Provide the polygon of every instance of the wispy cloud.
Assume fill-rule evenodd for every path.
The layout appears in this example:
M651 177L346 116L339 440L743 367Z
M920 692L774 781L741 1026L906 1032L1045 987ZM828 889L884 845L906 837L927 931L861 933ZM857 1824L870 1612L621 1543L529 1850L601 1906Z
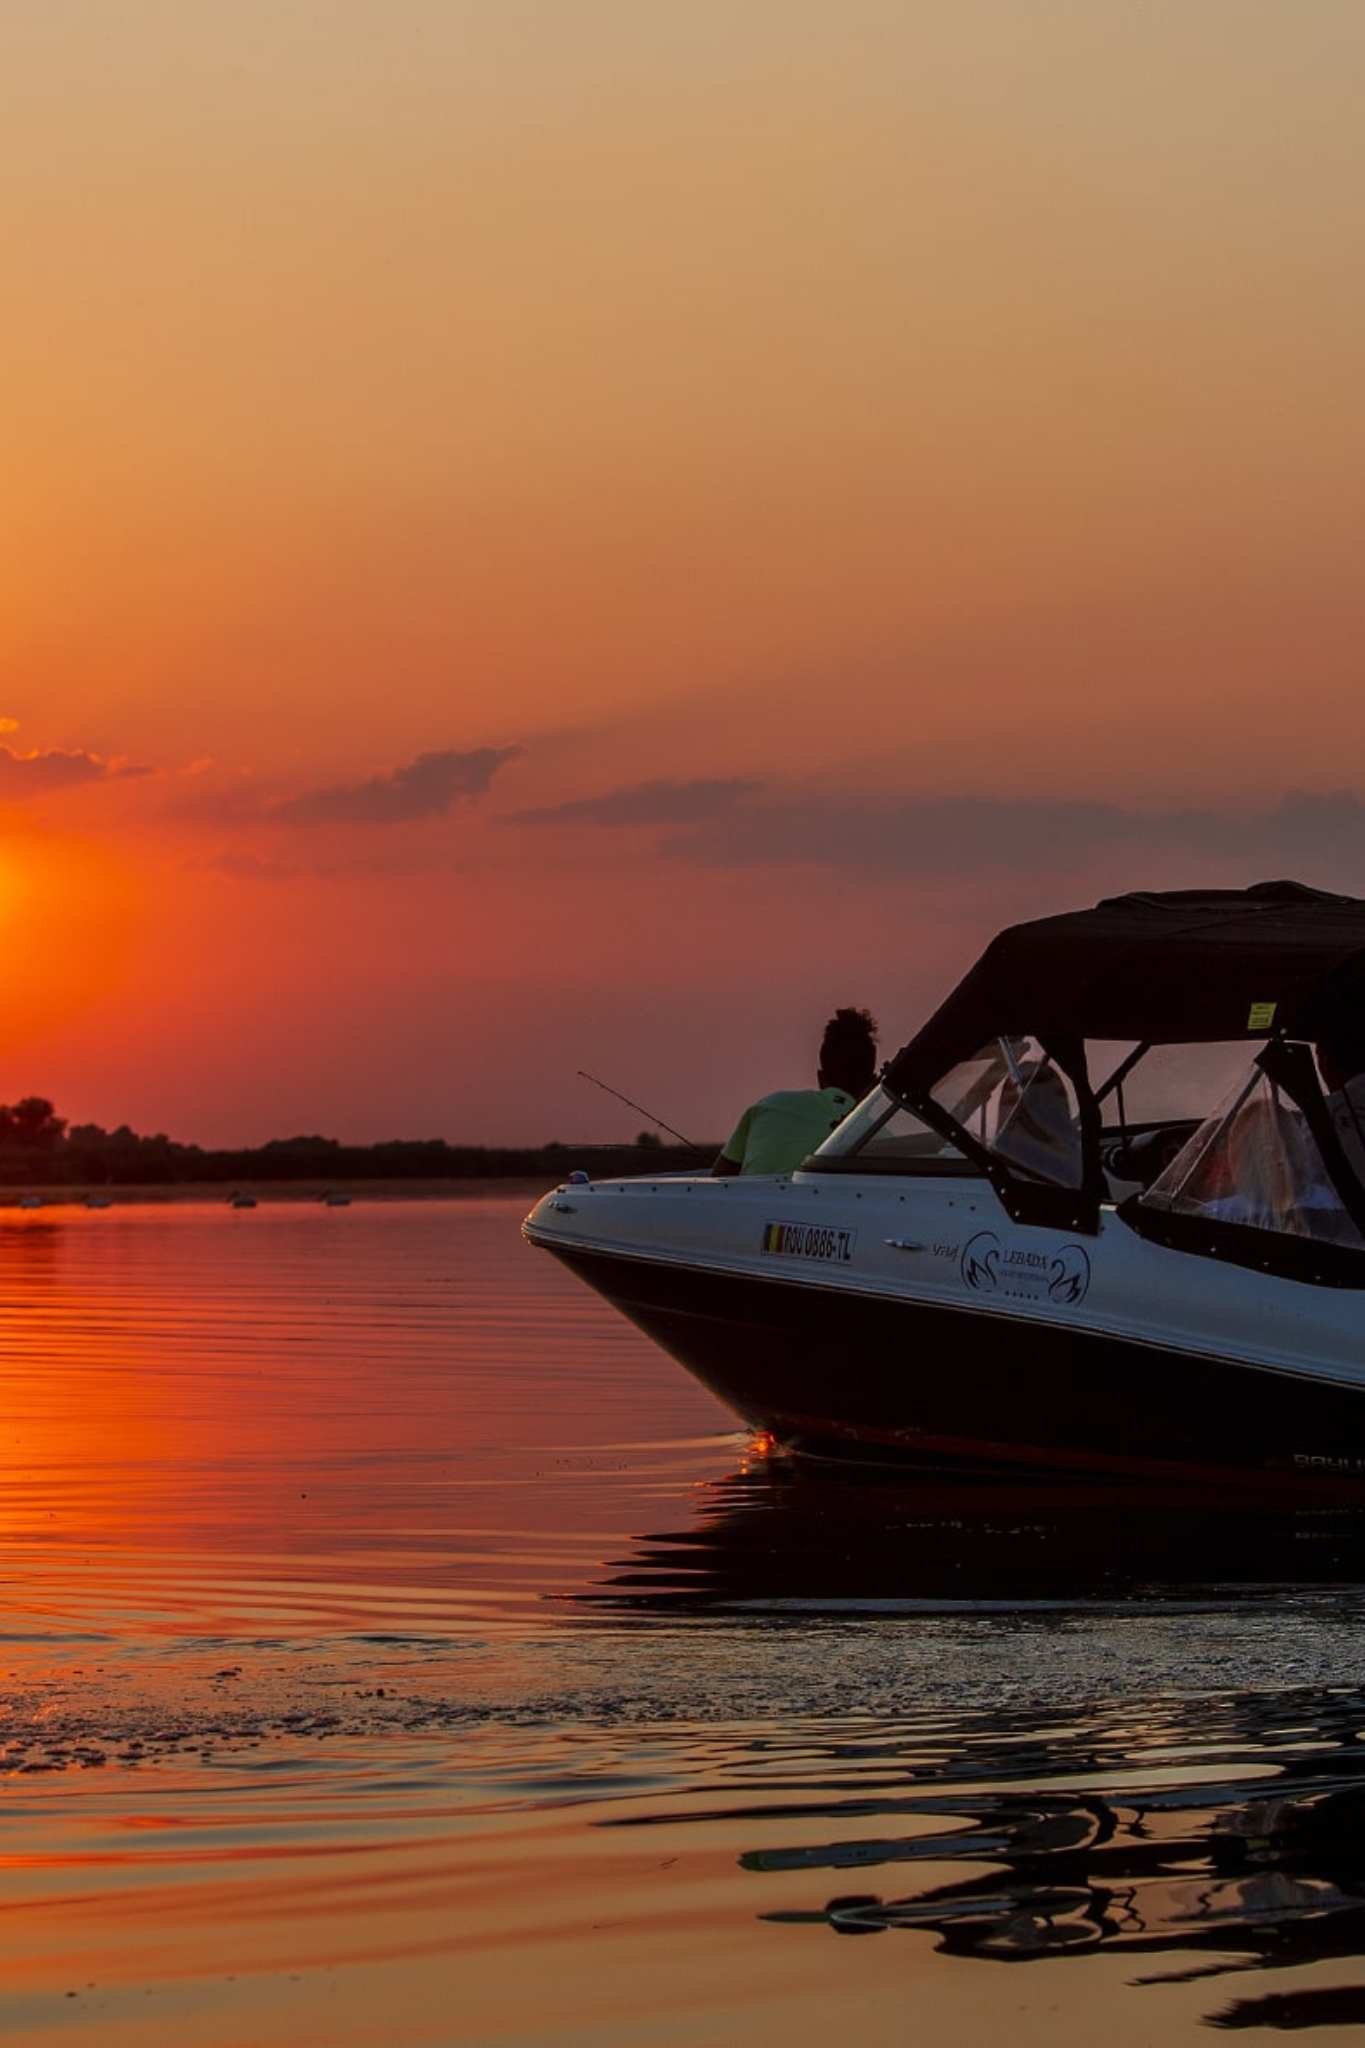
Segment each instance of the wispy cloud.
M406 765L361 781L309 791L275 806L270 816L281 822L309 825L392 825L433 818L448 813L457 803L485 795L498 771L523 750L514 745L499 748L486 747L465 751L448 750L425 752Z
M0 800L22 799L53 791L144 774L150 771L122 760L107 758L82 749L18 752L6 746L0 746ZM3 729L13 729L13 721L5 721Z
M621 787L595 796L512 813L508 822L533 825L662 826L699 824L727 815L762 788L758 782L735 779L701 779L686 781L659 779Z
M295 865L251 852L226 851L201 864L209 871L224 875L234 880L276 883L297 880L305 871Z

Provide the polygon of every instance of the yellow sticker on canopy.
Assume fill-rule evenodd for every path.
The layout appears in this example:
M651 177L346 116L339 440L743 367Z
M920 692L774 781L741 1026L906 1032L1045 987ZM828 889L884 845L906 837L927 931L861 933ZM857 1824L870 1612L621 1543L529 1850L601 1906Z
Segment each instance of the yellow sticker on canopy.
M1277 1005L1273 1000L1269 1002L1253 1002L1250 1007L1247 1024L1248 1031L1268 1030L1273 1024Z

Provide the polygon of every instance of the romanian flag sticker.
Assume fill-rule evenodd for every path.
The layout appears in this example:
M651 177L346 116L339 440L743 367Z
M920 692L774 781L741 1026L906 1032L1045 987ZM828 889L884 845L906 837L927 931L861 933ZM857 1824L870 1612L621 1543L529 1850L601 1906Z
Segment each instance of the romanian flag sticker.
M822 1225L784 1222L769 1222L763 1227L762 1248L764 1253L830 1262L847 1262L851 1259L857 1232L847 1229Z

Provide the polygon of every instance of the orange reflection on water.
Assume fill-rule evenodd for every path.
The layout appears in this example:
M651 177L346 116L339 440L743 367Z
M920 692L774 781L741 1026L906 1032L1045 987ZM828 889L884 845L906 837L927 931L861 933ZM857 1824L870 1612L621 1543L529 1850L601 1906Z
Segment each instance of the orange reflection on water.
M46 1215L0 1221L0 1320L7 1334L0 1380L4 1424L0 1432L0 1531L11 1540L27 1535L81 1541L176 1527L188 1435L183 1410L165 1398L151 1337L131 1318L112 1317L69 1258L72 1226Z
M1102 1487L1040 1499L1019 1482L899 1490L877 1475L806 1471L738 1439L706 1395L515 1233L522 1202L487 1202L55 1212L1 1222L0 1639L0 2034L141 2048L151 2039L230 2048L449 2048L452 2042L724 2043L752 2036L819 2048L855 2023L868 2041L988 2039L1090 2048L1099 2011L1114 2048L1190 2037L1235 1994L1214 1972L1359 1970L1365 1915L1342 1845L1359 1835L1359 1602L1334 1615L1265 1596L1286 1555L1364 1579L1342 1522L1239 1528L1217 1503L1139 1505ZM1147 1597L1138 1580L1235 1576L1216 1601ZM1243 1978L1241 2011L1263 2021L1269 2009ZM981 1962L1007 1951L1028 1977Z
M403 1630L447 1626L455 1613L494 1627L538 1618L545 1585L583 1578L625 1530L603 1519L599 1471L629 1472L641 1386L684 1439L723 1419L712 1403L648 1344L519 1242L520 1196L480 1201L363 1203L341 1212L293 1202L233 1213L223 1202L57 1209L0 1219L0 1325L8 1335L0 1373L0 1517L9 1597L64 1615L84 1632L155 1624L187 1634L313 1631L380 1618ZM723 1460L676 1453L689 1479ZM642 1502L653 1484L647 1452L640 1458Z

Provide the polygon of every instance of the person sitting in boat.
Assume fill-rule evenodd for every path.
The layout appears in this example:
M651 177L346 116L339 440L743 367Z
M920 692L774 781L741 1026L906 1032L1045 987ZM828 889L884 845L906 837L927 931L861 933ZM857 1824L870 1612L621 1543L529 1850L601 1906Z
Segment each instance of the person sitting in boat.
M796 1169L837 1127L873 1085L877 1061L876 1022L867 1010L847 1008L837 1011L824 1028L815 1089L778 1091L756 1101L743 1114L711 1170L716 1176L786 1174Z

